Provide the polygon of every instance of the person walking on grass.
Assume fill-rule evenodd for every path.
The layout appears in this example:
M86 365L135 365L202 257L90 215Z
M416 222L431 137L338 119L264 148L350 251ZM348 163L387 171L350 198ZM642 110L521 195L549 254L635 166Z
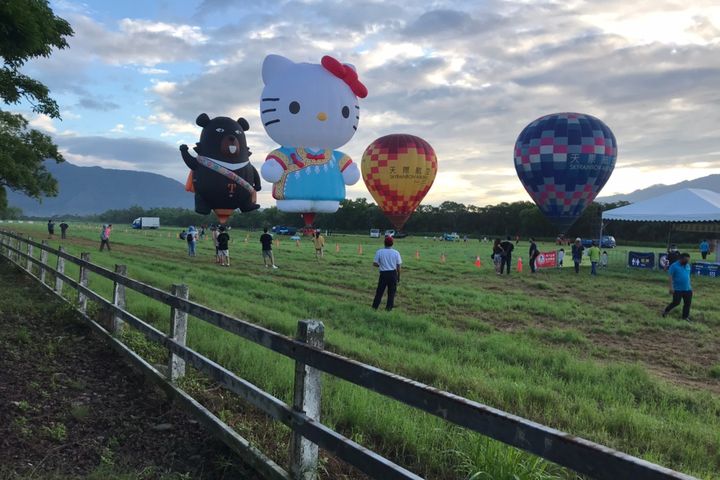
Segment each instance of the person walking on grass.
M564 259L565 253L564 248L560 248L558 252L557 253L557 268L562 268L563 266Z
M54 234L54 230L55 224L53 220L51 219L49 219L47 224L47 228L49 237L48 238L52 239Z
M588 256L591 262L591 270L590 275L597 275L597 269L599 261L600 261L601 253L596 241L592 241L592 245L588 251Z
M196 252L197 232L194 226L190 226L187 232L186 239L187 244L188 248L188 256L192 257L196 257Z
M672 300L662 313L663 318L667 316L670 311L679 305L682 299L683 304L682 315L682 320L690 321L690 311L693 294L690 281L691 269L689 263L690 255L686 253L682 253L677 261L671 264L668 270L670 285L669 292L672 296Z
M579 273L580 265L582 261L582 257L584 249L581 239L578 236L572 246L572 250L571 250L575 273L577 274Z
M229 235L226 231L226 227L221 225L219 228L219 233L217 236L217 255L219 260L218 263L222 266L230 267L229 252L229 243L230 239Z
M497 276L502 274L501 268L504 251L501 245L501 241L498 237L494 242L493 247L493 252L492 256L495 269Z
M607 251L603 251L600 258L600 267L603 268L607 268L609 264L609 258L608 253Z
M272 245L273 239L272 235L268 233L267 227L263 228L263 233L260 237L260 242L262 246L262 253L264 265L267 269L271 266L274 270L278 268L275 264L274 257L272 249Z
M710 246L708 240L705 239L700 243L699 248L701 255L702 259L706 261L708 254L710 250Z
M324 257L324 252L325 240L320 231L316 231L313 241L315 249L316 259L319 260Z
M507 274L509 275L511 266L512 258L512 253L514 249L514 246L509 235L508 235L505 240L500 244L503 251L503 254L501 260L500 273L502 274L505 269Z
M59 225L61 232L61 239L66 239L66 233L69 227L69 225L64 221Z
M402 260L398 251L393 248L394 241L391 236L386 236L384 240L384 248L379 249L376 253L374 258L373 265L379 269L379 278L375 296L373 301L372 308L377 310L382 300L386 288L388 292L386 307L386 311L391 311L394 306L394 302L397 286L400 280L400 276Z
M100 248L101 253L106 246L108 251L111 251L110 241L110 236L112 228L112 224L104 224L101 231L100 238L101 241Z
M533 237L530 237L529 258L531 273L536 273L536 267L535 263L537 258L540 254L539 250Z

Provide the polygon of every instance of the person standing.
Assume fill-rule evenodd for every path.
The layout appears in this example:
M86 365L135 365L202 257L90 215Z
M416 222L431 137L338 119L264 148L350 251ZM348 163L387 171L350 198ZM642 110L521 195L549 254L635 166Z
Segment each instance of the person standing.
M210 228L215 249L215 261L219 264L221 260L220 257L218 245L218 237L220 233L219 227L216 225L211 225Z
M100 238L101 239L100 250L102 252L106 246L108 251L111 251L111 247L109 242L110 238L111 230L111 225L105 224L102 227Z
M680 253L676 245L672 244L669 248L668 250L667 261L668 267L677 261L680 257Z
M262 246L262 253L264 265L267 268L271 266L275 269L279 268L275 265L274 258L272 249L272 245L273 239L272 235L268 233L267 227L263 228L263 233L260 237L260 242Z
M536 267L535 263L537 258L540 254L538 248L534 239L534 237L530 237L529 258L531 273L536 273Z
M379 269L379 278L375 296L373 301L372 308L377 310L382 300L386 288L388 292L386 307L386 311L391 311L394 306L394 302L397 286L400 280L400 276L402 260L398 251L393 248L394 241L391 236L386 236L384 240L384 248L379 249L376 253L374 258L373 265Z
M320 258L324 257L324 252L325 240L320 231L316 231L313 241L315 249L316 259L320 261Z
M560 248L558 252L557 253L557 268L562 268L563 266L564 259L565 253L564 248Z
M501 241L499 238L495 240L493 246L493 261L495 269L497 276L502 274L501 268L504 251L501 245Z
M682 299L683 304L682 319L690 322L690 311L693 294L690 281L691 268L689 264L690 255L686 253L682 253L677 261L671 264L668 270L670 281L669 293L673 296L671 303L663 310L662 317L666 317L671 310L680 304Z
M510 274L510 270L512 259L512 254L514 247L510 236L507 236L505 241L503 241L500 245L503 251L502 259L501 260L500 273L502 274L505 269L508 275Z
M600 260L601 253L596 241L592 241L592 244L588 251L588 255L591 262L591 270L590 275L597 275L597 270L598 264Z
M699 248L701 255L702 259L706 261L708 254L710 250L710 246L708 240L705 239L700 243Z
M230 239L229 235L226 231L226 227L221 225L219 228L219 233L217 236L217 255L219 259L218 263L222 266L230 267L229 252L229 243Z
M578 236L572 246L572 257L574 265L575 273L577 274L579 273L580 265L582 261L582 257L584 249L581 239Z
M66 239L66 233L69 227L69 225L64 221L59 225L61 232L61 239Z
M600 258L600 267L603 268L607 268L609 264L609 258L608 253L607 251L603 251Z
M51 219L49 219L47 225L48 234L50 239L52 239L54 234L54 230L55 224L53 220Z
M196 257L196 252L197 232L194 226L190 226L186 236L186 240L188 248L188 256L192 257Z

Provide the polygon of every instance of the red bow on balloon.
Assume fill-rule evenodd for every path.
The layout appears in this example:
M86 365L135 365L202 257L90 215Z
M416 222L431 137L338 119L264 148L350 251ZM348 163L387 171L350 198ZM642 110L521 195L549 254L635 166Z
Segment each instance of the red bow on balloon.
M331 73L345 82L351 89L356 96L360 98L364 98L367 96L368 92L367 88L361 83L355 71L350 67L341 63L333 57L325 55L322 59L320 64Z

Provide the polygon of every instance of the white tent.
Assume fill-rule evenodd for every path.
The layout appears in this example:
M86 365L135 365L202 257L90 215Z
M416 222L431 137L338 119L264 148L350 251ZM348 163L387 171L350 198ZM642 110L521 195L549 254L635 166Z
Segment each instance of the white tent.
M603 212L602 216L603 220L658 222L680 223L687 222L720 222L720 193L703 189L682 189L643 201Z

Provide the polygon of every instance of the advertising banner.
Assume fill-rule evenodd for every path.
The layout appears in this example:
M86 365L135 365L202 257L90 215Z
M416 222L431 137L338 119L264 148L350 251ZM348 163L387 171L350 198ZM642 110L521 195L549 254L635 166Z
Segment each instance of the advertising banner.
M549 252L541 252L538 256L536 260L535 264L537 268L557 268L557 251L551 251Z
M716 278L720 278L720 263L696 262L692 264L692 274L699 276L707 276Z
M628 252L628 267L632 268L649 269L653 269L655 266L655 254L651 252L634 252L630 251L632 252Z

